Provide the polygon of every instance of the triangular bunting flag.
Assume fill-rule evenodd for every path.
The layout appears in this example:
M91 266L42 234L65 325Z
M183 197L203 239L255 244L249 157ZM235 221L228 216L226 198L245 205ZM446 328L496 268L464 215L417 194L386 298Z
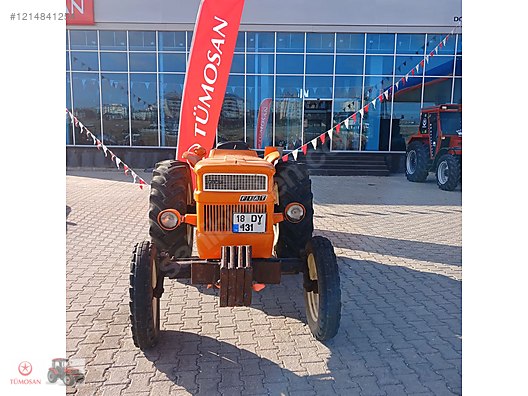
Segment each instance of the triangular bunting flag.
M414 67L411 71L411 75L414 76L415 72L415 71Z
M320 135L320 139L323 145L325 143L326 137L326 132Z
M385 90L383 94L384 94L386 100L388 100L389 96L389 90Z
M380 102L381 104L383 101L383 94L380 94L378 98L378 99Z
M349 118L347 118L344 120L344 124L347 129L349 128Z
M311 140L312 145L315 151L317 147L317 138L315 138Z
M355 124L357 117L357 113L355 113L352 115L352 119Z
M424 60L421 60L420 65L423 69L424 66Z
M364 111L365 110L361 109L360 108L359 113L361 116L362 117L363 117Z
M125 163L124 165L124 170L125 174L128 174L129 168Z
M287 154L282 156L282 161L284 162L288 162L288 156Z
M438 54L438 48L440 47L436 46L438 47L435 47L434 52L435 50L435 54Z
M143 185L146 185L146 183L143 179L139 178L139 180L140 188L143 189Z
M373 106L375 110L375 107L376 99L374 99L371 103Z
M107 151L108 151L107 147L103 144L102 146L105 156L106 158L107 156Z
M339 134L340 132L340 130L341 124L337 124L335 128L336 129L336 133Z
M329 130L328 133L328 134L330 138L330 140L333 140L333 130Z
M292 156L293 156L295 161L297 161L298 151L298 149L296 149L292 151Z
M133 181L135 184L137 177L138 179L138 175L133 171L131 171L131 176L133 177Z
M399 81L395 83L396 90L397 89L399 89Z
M405 81L408 81L409 75L410 74L406 74L404 78L405 78Z
M304 155L306 155L307 151L307 144L304 144L301 148L303 152Z
M367 104L364 108L364 113L368 113L369 109L369 104Z

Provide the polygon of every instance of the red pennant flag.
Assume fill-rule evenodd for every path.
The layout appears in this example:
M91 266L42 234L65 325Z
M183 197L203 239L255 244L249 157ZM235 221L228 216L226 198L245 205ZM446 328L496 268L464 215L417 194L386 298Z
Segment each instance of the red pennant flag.
M352 119L354 123L356 122L357 114L358 113L354 113L352 116Z
M430 57L432 57L434 56L434 51L435 50L431 51L430 55L429 53Z
M320 135L320 139L323 145L325 142L326 136L326 132Z
M420 63L420 65L423 69L424 65L424 61L423 59Z
M411 71L411 73L414 77L415 71L414 67Z
M381 94L378 96L378 100L380 101L381 104L383 101L383 94Z
M244 0L201 0L191 46L181 103L181 108L176 158L184 162L183 155L193 144L199 144L206 149L207 153L213 147L220 115L227 85L244 4Z
M301 148L304 154L305 156L307 152L307 144L304 144Z
M124 173L127 174L128 174L129 168L127 165L124 165Z
M288 156L287 154L282 156L282 161L284 162L288 162Z
M364 112L367 113L369 110L369 104L367 104L364 108Z
M337 124L335 128L336 129L336 133L339 134L340 130L341 124Z
M443 42L442 40L439 44L439 48L442 48L443 46Z

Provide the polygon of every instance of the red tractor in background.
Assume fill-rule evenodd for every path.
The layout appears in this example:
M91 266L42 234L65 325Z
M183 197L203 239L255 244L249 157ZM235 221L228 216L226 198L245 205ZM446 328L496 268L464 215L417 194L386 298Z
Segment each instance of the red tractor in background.
M462 178L462 104L445 104L422 109L421 114L419 132L408 139L406 154L406 176L409 181L416 182L424 182L430 172L435 172L437 183L440 189L452 192L458 185Z
M47 378L50 383L54 383L60 378L66 386L73 386L75 383L84 381L84 374L77 368L71 367L69 364L69 360L65 358L57 358L52 360L52 364L48 371Z

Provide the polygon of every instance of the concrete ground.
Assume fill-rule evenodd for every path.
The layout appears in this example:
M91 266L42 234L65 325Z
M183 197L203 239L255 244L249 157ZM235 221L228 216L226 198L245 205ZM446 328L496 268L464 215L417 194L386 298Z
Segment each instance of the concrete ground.
M334 244L340 270L343 308L341 326L337 336L324 344L315 340L307 328L301 276L284 276L282 284L269 286L254 295L252 307L218 308L217 291L167 280L161 303L162 332L159 346L144 354L132 344L129 321L128 292L130 258L134 243L148 238L148 188L142 190L120 171L69 170L67 176L67 355L86 360L86 380L68 389L68 394L85 395L334 395L461 395L461 334L462 226L461 190L447 192L439 190L432 178L423 184L409 183L402 174L385 177L313 177L316 234L328 237ZM137 172L149 183L150 174Z

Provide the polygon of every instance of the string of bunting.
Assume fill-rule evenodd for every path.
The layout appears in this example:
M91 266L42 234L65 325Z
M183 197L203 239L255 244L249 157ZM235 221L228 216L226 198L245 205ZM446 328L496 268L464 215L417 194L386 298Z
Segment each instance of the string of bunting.
M400 89L400 84L404 87L410 77L414 76L419 70L424 68L425 63L429 63L429 59L437 55L439 50L446 45L448 38L454 34L456 27L443 38L429 54L425 55L425 59L423 59L417 64L409 70L407 74L366 104L360 109L330 129L301 146L282 156L282 161L286 163L291 155L296 162L300 151L305 155L307 154L308 146L310 143L315 151L319 140L324 145L327 135L332 143L334 131L338 135L343 124L348 130L349 124L357 122L359 117L363 118L368 112L371 106L375 109L377 102L382 103L383 101L387 101L394 92Z
M92 133L78 120L66 107L66 112L69 116L73 125L80 128L80 133L85 133L88 137L92 139L95 146L97 146L98 150L103 150L105 156L107 158L109 154L111 159L115 164L118 170L122 165L125 175L127 175L130 173L134 183L138 182L141 189L143 189L143 186L149 186L149 184L143 179L133 170L117 156L107 147Z

